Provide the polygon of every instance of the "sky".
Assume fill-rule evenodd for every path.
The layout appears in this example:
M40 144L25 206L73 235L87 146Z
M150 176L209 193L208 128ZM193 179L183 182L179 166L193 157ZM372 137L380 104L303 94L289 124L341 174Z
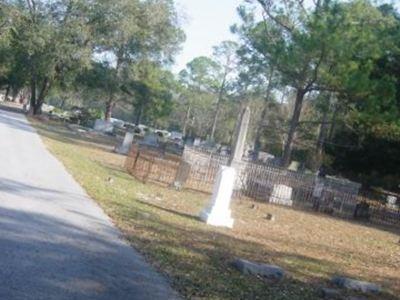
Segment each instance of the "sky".
M183 69L188 62L197 56L208 55L212 54L212 47L225 40L228 40L236 38L230 32L230 26L239 21L236 10L236 8L244 1L240 0L176 0L178 12L183 16L182 26L186 34L186 41L181 52L176 58L176 63L172 70L176 73Z

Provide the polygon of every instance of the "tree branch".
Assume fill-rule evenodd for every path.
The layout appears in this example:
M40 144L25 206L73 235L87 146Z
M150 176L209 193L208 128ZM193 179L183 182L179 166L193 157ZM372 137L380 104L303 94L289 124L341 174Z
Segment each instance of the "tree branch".
M278 17L274 16L271 12L271 8L272 4L271 0L256 0L261 6L265 14L278 25L281 27L290 34L293 34L294 28L291 26L282 22Z
M36 18L35 19L36 5L35 0L26 0L28 6L29 12L31 16L33 22L34 22Z

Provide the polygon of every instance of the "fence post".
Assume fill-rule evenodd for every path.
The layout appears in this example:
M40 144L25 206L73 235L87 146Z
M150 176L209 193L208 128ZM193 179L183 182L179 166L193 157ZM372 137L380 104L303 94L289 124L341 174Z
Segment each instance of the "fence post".
M148 170L147 171L147 175L146 173L143 179L144 183L147 183L149 177L151 173L154 162L154 157L152 157L152 158L148 160L149 164Z

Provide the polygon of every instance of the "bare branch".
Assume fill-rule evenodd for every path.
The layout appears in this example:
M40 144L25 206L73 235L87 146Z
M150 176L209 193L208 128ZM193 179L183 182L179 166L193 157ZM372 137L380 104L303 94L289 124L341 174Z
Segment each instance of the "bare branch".
M28 6L29 12L31 16L33 22L35 21L36 17L35 18L36 10L36 5L35 0L26 0Z
M257 1L261 6L265 14L278 25L284 29L286 31L291 34L293 33L294 29L293 27L283 22L278 18L272 14L271 9L272 5L271 0L257 0Z
M304 4L304 0L297 0L298 4L302 11L305 15L308 20L310 17L309 13L305 7Z

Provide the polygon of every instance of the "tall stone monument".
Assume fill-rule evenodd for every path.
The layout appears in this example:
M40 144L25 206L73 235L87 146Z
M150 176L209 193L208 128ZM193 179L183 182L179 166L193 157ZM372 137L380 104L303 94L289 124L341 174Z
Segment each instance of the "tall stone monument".
M243 110L240 117L239 123L237 124L234 143L233 150L232 154L229 161L229 165L232 166L237 162L241 161L245 150L247 133L250 121L250 111L249 107L247 107L243 109Z
M235 168L242 159L244 152L246 139L250 118L250 110L247 106L242 113L236 130L235 141L232 154L230 158L228 166L221 166L218 172L216 181L214 187L212 197L209 206L204 209L200 214L200 218L208 224L211 225L232 228L234 221L231 215L230 205L236 177L236 170Z

